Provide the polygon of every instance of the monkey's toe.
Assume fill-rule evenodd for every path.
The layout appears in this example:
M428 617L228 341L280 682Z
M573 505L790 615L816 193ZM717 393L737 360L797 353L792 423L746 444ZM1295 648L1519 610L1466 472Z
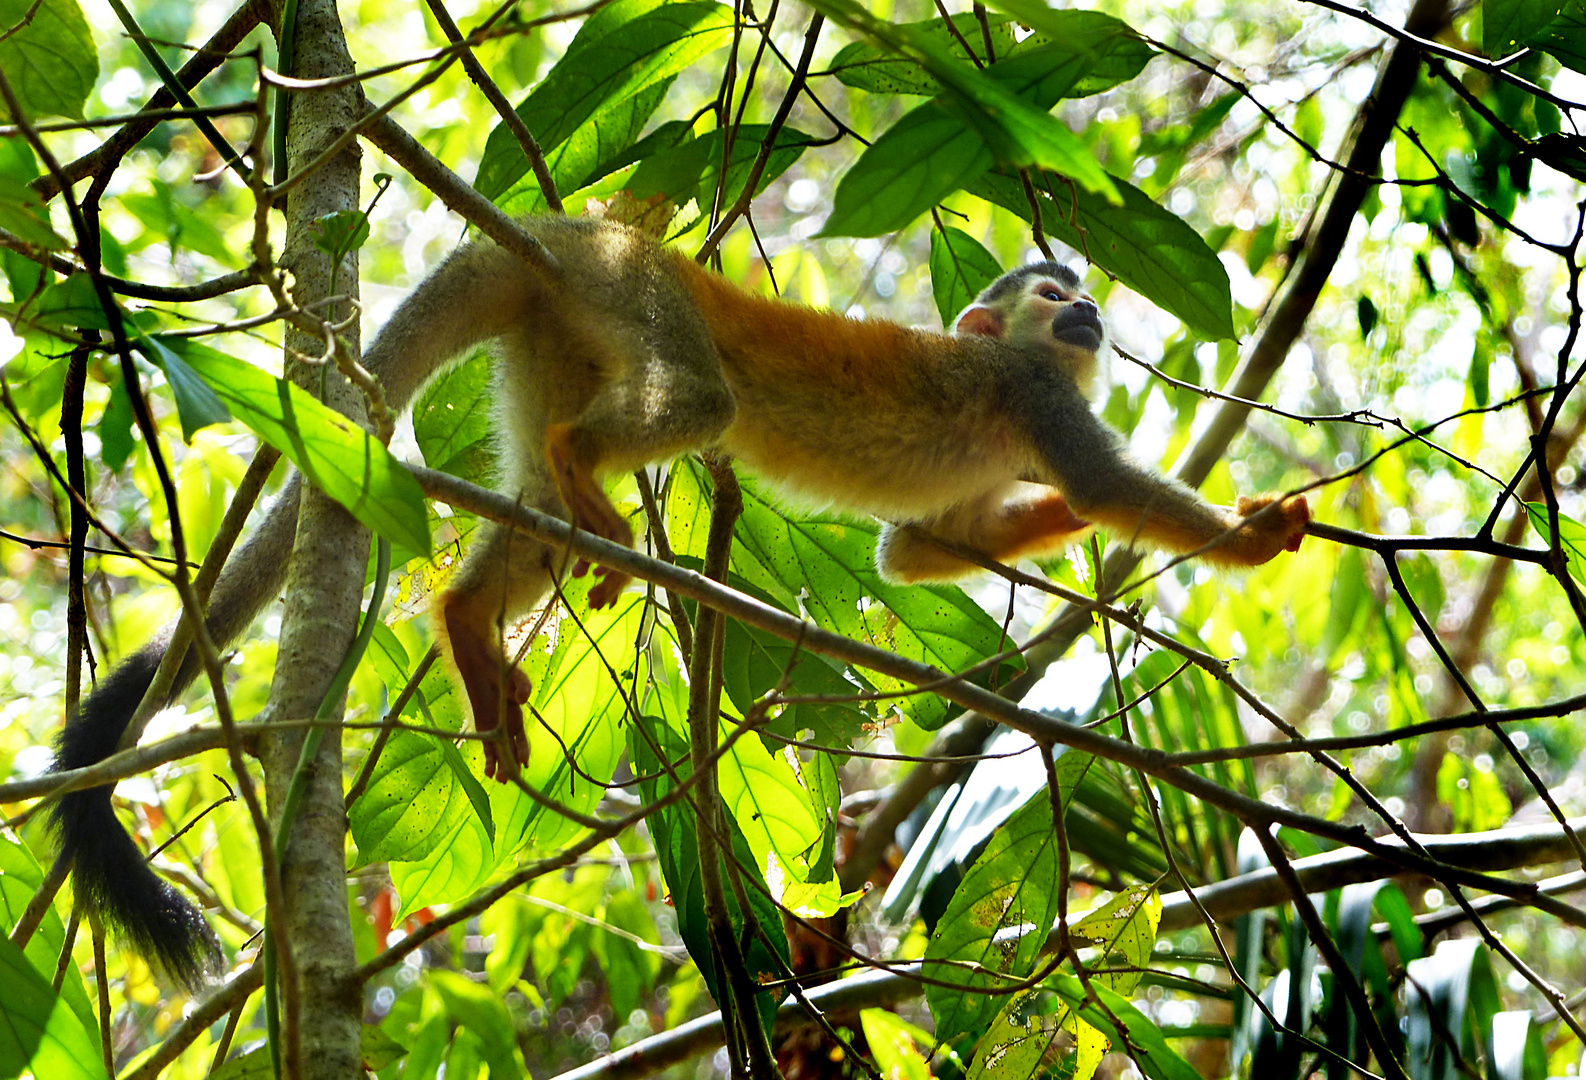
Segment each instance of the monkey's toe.
M588 595L589 606L593 610L598 610L615 604L619 596L631 580L631 576L603 567L597 567L595 572L599 580L592 586Z

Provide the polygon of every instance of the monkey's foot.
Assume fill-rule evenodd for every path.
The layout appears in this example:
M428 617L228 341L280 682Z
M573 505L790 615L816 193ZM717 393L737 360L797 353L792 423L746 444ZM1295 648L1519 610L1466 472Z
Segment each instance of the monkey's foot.
M1256 497L1241 497L1237 505L1237 512L1246 519L1278 503L1276 508L1268 511L1255 521L1248 521L1240 530L1240 546L1251 565L1262 563L1274 557L1281 551L1298 552L1311 516L1306 496L1300 495L1279 501L1276 496L1264 495Z
M528 702L532 688L530 678L514 666L506 675L506 702L498 702L498 710L488 723L484 718L492 714L475 712L476 729L483 735L497 729L495 718L499 718L504 737L484 740L485 775L504 783L528 763L530 756L521 706ZM498 676L493 691L501 686ZM510 753L504 753L503 747L510 747Z
M1092 528L1092 523L1077 516L1061 493L1052 493L1020 509L1019 524L1021 551L1046 546L1055 541Z
M522 705L528 702L532 688L530 678L515 666L508 667L491 635L479 631L467 618L465 605L442 605L442 619L454 663L469 701L477 731L484 735L502 728L504 738L484 740L485 774L503 782L529 761L529 749L523 719Z

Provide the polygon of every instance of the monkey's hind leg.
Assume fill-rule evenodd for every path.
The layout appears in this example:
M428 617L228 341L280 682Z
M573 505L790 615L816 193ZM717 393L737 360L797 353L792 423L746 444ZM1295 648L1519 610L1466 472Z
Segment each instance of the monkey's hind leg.
M998 562L1012 563L1023 557L1050 553L1080 539L1093 525L1077 516L1061 494L1049 489L1035 501L1003 503L1001 492L959 507L932 521L884 527L877 553L877 564L885 580L903 583L956 580L980 568L946 550L938 540L977 551Z
M645 360L632 365L621 377L604 387L573 422L553 423L546 428L545 457L557 488L575 526L631 548L633 531L605 494L599 479L606 474L635 469L648 463L711 444L732 419L736 408L708 340L702 337L650 344L648 354L634 348ZM596 567L597 580L588 594L591 609L612 605L631 578L607 567ZM588 570L588 560L579 560L572 571L577 576Z
M503 781L530 758L522 706L528 702L532 687L527 676L505 655L503 637L513 621L543 599L549 590L553 575L565 557L561 550L495 523L484 523L467 556L438 605L440 629L449 642L452 657L470 704L476 728L483 735L503 728L503 739L484 742L486 775ZM561 515L554 493L529 502L538 509Z

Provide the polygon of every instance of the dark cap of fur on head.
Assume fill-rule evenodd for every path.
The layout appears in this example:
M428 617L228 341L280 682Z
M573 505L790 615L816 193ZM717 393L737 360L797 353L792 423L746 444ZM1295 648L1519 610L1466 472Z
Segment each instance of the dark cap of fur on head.
M1069 289L1078 290L1081 284L1078 275L1068 267L1054 262L1043 261L1025 265L1010 271L986 288L977 298L978 303L991 304L1023 288L1027 281L1035 277L1050 277L1059 280Z

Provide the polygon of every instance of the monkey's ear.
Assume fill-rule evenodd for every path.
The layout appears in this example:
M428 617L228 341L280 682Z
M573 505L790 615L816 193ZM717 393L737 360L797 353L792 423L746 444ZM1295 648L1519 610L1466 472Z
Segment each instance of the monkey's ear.
M991 307L976 305L968 308L959 316L954 328L954 334L958 336L978 335L993 337L1001 337L1004 331L1002 314Z

